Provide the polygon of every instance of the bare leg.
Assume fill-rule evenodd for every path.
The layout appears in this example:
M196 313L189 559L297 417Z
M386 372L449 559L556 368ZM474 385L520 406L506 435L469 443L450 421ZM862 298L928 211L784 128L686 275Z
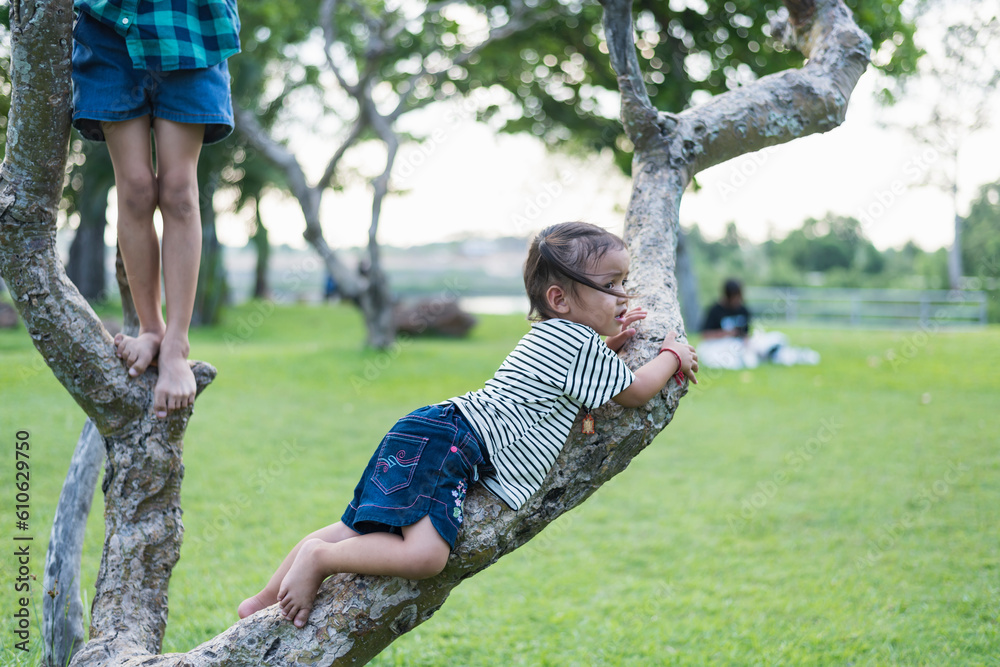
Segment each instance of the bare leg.
M428 515L413 524L403 528L403 536L382 532L365 534L355 538L332 543L316 539L306 540L301 546L279 588L278 601L283 616L300 628L306 624L319 586L329 575L346 572L375 575L398 576L410 579L422 579L434 576L441 572L447 563L450 547L433 526Z
M165 418L168 412L186 408L193 404L196 391L196 382L187 360L189 352L188 333L195 299L201 254L201 225L197 178L197 167L204 136L204 125L179 123L157 118L154 124L157 158L158 203L163 219L163 267L167 315L165 329L159 352L159 375L154 394L154 409L158 417Z
M160 261L159 244L153 224L153 214L158 202L158 190L152 162L150 139L150 117L144 116L133 120L102 124L115 174L118 209L118 236L128 279L140 325L139 335L135 338L120 334L115 337L117 355L127 362L130 377L139 377L157 355L166 328L161 312Z
M334 543L361 535L339 521L335 523L316 531L306 536L292 549L272 576L267 585L257 594L245 600L239 605L238 612L240 619L244 618L260 610L277 603L277 596L281 582L291 567L302 545L310 540L317 539L325 542Z

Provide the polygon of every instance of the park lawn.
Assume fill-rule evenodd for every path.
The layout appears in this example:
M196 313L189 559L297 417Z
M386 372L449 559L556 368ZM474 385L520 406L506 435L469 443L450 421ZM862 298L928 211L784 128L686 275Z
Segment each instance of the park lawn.
M701 383L683 399L674 421L630 468L523 548L461 586L431 620L400 639L373 662L378 665L819 665L1000 665L1000 452L997 447L1000 399L1000 328L964 332L795 329L792 341L817 349L824 356L820 367L764 367L748 372L701 372ZM522 317L483 317L469 340L407 340L389 353L363 351L360 318L349 308L250 304L228 311L221 326L192 333L193 356L216 364L220 376L199 400L185 440L184 545L170 588L170 620L163 651L186 651L234 623L236 604L261 587L285 553L302 535L339 517L374 446L393 421L411 409L481 386L527 327ZM23 329L0 333L0 431L8 443L20 428L32 433L32 570L39 578L54 507L84 416L44 366ZM36 664L39 639L40 581L32 588L34 653L24 657L12 647L13 450L3 472L4 565L0 580L0 664ZM88 527L82 579L88 605L101 553L103 526L99 491Z

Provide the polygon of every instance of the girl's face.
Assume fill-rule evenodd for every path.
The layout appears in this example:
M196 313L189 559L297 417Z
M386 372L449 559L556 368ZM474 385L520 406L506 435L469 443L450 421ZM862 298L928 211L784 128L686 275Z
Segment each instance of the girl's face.
M547 293L550 307L564 319L589 326L602 336L614 335L621 332L621 318L627 311L627 299L624 295L629 267L629 253L624 249L606 251L599 261L587 270L588 276L596 283L619 292L618 296L599 291L578 283L572 293L557 286L550 287Z

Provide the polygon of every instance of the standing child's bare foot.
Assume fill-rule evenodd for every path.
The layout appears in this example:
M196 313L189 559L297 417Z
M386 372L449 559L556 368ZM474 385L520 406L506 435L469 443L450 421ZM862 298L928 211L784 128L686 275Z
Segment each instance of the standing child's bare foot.
M154 393L154 410L158 418L166 418L167 413L189 407L193 404L197 388L195 378L187 359L189 347L186 340L178 341L166 336L161 343L158 362L159 374Z
M146 369L158 354L163 336L162 332L147 331L140 333L137 337L127 336L120 333L115 336L114 340L117 356L125 361L128 366L128 372L131 377L138 377L144 373Z
M316 594L320 585L327 575L322 571L316 550L326 543L319 539L310 539L303 543L290 569L281 583L277 597L279 606L284 617L293 622L296 627L304 627L311 611Z
M264 599L264 591L263 591L243 601L238 608L238 614L241 619L245 618L276 603L276 598L271 598L270 600Z

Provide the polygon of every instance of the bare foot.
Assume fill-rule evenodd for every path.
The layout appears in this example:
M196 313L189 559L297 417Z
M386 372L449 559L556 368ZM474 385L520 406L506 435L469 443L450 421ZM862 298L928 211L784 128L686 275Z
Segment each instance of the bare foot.
M269 600L264 599L264 591L263 591L243 601L238 608L238 614L241 619L245 618L276 603L276 597Z
M120 333L115 336L114 340L117 356L125 361L128 367L128 372L131 377L138 377L143 374L153 360L158 354L163 336L161 332L142 332L136 337L127 336Z
M277 597L279 606L284 617L300 628L304 627L309 616L318 588L326 577L325 573L321 570L315 550L325 544L321 539L310 539L303 543L291 567L281 583Z
M161 345L158 362L159 374L154 393L154 410L158 418L165 418L169 412L186 408L193 404L197 388L196 381L187 359L188 346L186 342L178 343L165 338Z

